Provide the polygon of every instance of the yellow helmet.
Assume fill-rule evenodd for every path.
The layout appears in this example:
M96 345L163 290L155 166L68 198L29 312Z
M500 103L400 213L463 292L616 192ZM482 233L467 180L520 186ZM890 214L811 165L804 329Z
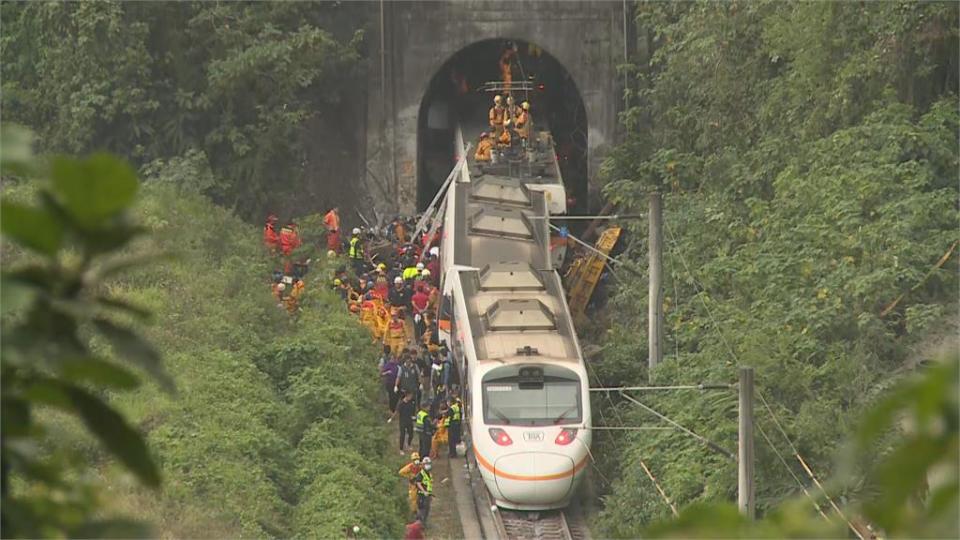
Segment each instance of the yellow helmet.
M522 109L527 110L529 110L530 106L529 102L525 101L521 104Z
M419 461L421 457L419 453L417 452L412 452L410 456L411 461Z
M499 104L502 102L502 98L501 95L498 94L494 96L494 102L495 104Z
M338 278L334 280L334 285L338 286L342 284L342 281Z

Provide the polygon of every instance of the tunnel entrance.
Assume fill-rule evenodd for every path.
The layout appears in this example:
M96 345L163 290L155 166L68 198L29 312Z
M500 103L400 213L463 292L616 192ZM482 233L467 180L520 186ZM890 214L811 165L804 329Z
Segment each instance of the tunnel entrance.
M517 104L529 100L536 130L549 130L552 135L568 197L568 213L585 213L588 207L587 162L587 119L583 100L571 76L556 58L534 44L522 40L492 39L475 43L457 52L439 69L430 82L420 106L417 134L417 207L422 211L429 204L455 164L454 129L458 123L464 126L464 137L475 146L481 132L488 130L487 116L494 94L479 90L485 82L501 80L500 57L506 49L516 46L516 54L510 63L513 82L530 81L533 91L513 91Z

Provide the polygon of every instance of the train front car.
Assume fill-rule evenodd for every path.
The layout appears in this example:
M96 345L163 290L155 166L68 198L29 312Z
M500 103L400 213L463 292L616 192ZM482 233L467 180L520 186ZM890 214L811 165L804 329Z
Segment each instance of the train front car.
M551 265L546 217L557 198L550 192L562 187L551 153L544 160L539 176L469 164L447 193L443 254L445 272L440 317L461 373L471 451L487 487L499 507L521 510L546 510L567 506L586 467L591 439L589 388L580 350L559 277Z

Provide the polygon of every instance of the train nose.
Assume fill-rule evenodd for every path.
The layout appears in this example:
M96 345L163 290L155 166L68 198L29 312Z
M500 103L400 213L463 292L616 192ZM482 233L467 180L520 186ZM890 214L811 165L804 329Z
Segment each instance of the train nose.
M536 452L523 452L500 457L495 462L495 476L498 489L504 498L516 504L549 504L561 501L567 497L572 487L574 476L574 464L572 459L564 455Z

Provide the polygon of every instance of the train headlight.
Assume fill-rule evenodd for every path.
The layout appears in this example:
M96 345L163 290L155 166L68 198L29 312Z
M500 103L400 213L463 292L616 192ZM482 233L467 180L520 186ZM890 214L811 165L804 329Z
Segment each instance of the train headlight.
M563 446L570 444L576 437L578 430L574 428L564 428L558 435L555 440L555 444Z
M501 446L510 446L513 442L509 435L502 429L498 428L489 428L489 433L491 437L495 443Z

